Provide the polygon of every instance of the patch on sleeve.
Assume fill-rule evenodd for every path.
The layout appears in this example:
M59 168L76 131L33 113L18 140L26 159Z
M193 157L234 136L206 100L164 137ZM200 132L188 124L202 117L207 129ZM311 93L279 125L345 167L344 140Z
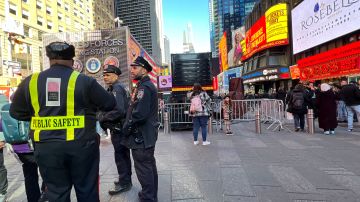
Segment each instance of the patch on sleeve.
M139 89L137 95L137 99L139 100L143 98L144 94L144 89Z

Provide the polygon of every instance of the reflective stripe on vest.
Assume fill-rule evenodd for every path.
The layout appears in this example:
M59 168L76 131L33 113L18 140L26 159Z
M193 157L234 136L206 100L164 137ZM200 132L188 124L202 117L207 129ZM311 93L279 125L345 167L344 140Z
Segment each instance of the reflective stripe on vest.
M66 110L67 114L66 116L52 116L40 117L39 114L40 108L38 98L38 79L39 73L34 73L31 78L29 86L31 101L32 105L34 109L34 117L32 117L31 122L30 128L34 131L34 141L39 142L40 140L40 130L60 130L67 129L66 136L66 141L71 141L75 139L74 130L76 128L85 128L85 116L75 116L74 114L75 106L74 102L75 98L74 97L76 82L79 72L73 71L69 79L67 91L67 101L66 99L67 106Z

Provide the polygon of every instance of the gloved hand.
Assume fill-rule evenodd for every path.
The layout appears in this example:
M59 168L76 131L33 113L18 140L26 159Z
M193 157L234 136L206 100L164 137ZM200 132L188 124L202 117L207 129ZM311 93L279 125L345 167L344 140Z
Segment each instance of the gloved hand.
M100 122L100 124L101 128L105 131L108 129L112 130L114 126L114 124L110 122Z

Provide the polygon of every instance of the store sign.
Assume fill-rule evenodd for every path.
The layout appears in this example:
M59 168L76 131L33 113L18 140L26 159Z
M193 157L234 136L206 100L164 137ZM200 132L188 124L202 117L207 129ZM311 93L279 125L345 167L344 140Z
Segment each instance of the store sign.
M282 67L280 68L269 68L253 72L249 74L242 76L243 80L244 78L244 83L251 83L265 81L275 80L282 79L286 79L290 78L289 70L290 69L286 67Z
M172 77L170 76L160 76L158 77L159 79L159 89L170 88L172 87Z
M359 21L360 17L360 0L305 0L292 10L292 22L293 44L293 53L295 54L324 43L344 35L360 29L360 25Z
M21 68L21 63L16 61L11 61L3 60L3 65L11 66L12 67Z
M2 28L4 32L14 33L23 36L24 34L24 24L21 22L12 18L13 17L7 16L4 21L2 25Z
M339 48L333 49L329 51L306 58L298 61L298 65L300 70L300 80L318 80L331 78L345 76L349 76L355 74L360 74L360 41L343 46Z
M219 43L219 53L220 57L219 58L219 62L221 70L220 71L222 72L227 70L228 69L228 65L227 46L227 44L226 34L225 31Z
M265 13L265 15L260 18L246 33L245 39L241 43L243 52L242 61L246 60L254 54L262 50L277 46L285 45L288 44L288 19L287 4L277 4L268 9Z
M236 67L238 68L233 68L226 71L224 73L223 86L225 90L229 90L230 80L233 78L240 78L241 76L243 67Z

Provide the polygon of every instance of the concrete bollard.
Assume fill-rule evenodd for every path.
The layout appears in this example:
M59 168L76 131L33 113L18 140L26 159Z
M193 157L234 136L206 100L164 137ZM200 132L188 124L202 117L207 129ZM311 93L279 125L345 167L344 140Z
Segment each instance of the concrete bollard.
M257 134L261 134L261 125L260 116L260 112L258 109L255 114L255 124L256 132Z
M308 131L309 134L314 134L314 114L313 109L308 109L307 119Z
M209 134L213 134L212 118L213 117L209 117L208 124L208 132Z
M170 125L169 114L168 112L164 112L163 114L164 126L164 133L166 134L170 134Z

